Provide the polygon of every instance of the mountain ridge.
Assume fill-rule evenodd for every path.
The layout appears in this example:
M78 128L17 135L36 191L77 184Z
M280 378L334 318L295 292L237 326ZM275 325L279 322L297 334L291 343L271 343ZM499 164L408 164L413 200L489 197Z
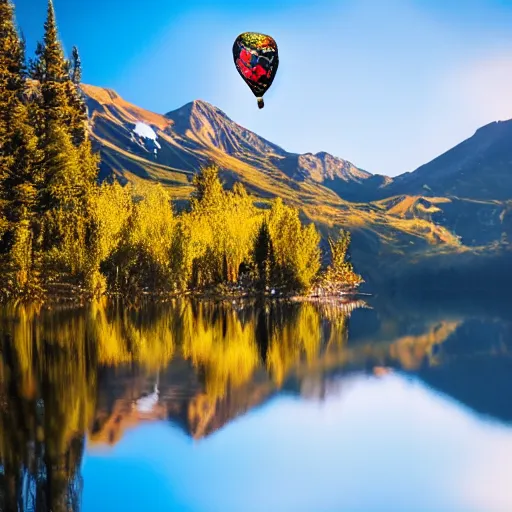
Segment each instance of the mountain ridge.
M255 152L258 157L272 159L279 169L292 178L297 179L310 177L321 184L326 180L334 181L338 178L345 182L358 181L371 177L371 173L359 169L350 162L325 152L319 152L314 154L310 152L300 154L290 152L238 124L219 108L203 100L194 100L179 108L167 113L165 117L173 121L173 129L183 136L187 136L199 142L210 143L212 147L243 159L250 151L252 162Z
M298 153L293 153L240 125L219 108L205 100L195 99L180 107L163 114L154 113L137 107L137 112L144 112L144 115L150 114L159 121L163 119L167 120L168 126L180 131L183 136L187 129L197 130L204 127L197 122L207 120L212 114L229 124L229 129L238 128L251 143L256 142L258 147L269 148L279 156L288 155L306 160L312 157L329 162L333 162L350 167L356 170L355 174L360 182L367 179L378 178L387 186L393 183L400 183L433 163L443 159L455 151L471 142L475 138L483 134L487 135L492 131L491 136L495 134L495 129L505 126L512 131L512 119L493 121L476 129L473 135L412 171L407 171L393 177L377 173L373 173L358 167L349 161L326 151ZM108 95L113 102L118 101L126 105L132 105L127 102L113 89L88 85L84 85L83 89L87 97L97 96L99 92ZM216 144L214 139L212 143L218 149L228 150L231 149ZM188 123L185 129L176 122L183 121L184 118ZM326 173L327 177L334 178L331 168ZM217 122L215 128L227 128ZM197 126L190 126L191 120L195 122ZM156 126L161 127L161 122L156 122ZM345 179L347 178L346 174L341 174ZM509 194L512 199L512 190Z
M444 195L470 198L475 199L497 199L501 200L512 199L512 120L494 121L477 129L474 134L432 160L413 171L401 174L394 179L387 191L388 195L393 195L397 190L401 193L420 193L426 190L435 195ZM367 198L371 200L378 197Z

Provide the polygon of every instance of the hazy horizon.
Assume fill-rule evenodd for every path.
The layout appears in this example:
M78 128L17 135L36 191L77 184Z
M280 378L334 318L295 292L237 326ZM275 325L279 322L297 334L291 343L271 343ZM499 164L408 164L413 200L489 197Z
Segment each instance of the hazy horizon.
M112 88L128 101L155 112L166 113L198 98L220 107L231 119L293 153L326 151L370 172L394 176L419 167L472 135L478 127L493 121L512 118L512 30L512 2L497 0L470 0L464 3L433 0L426 6L415 0L391 0L384 5L376 0L320 0L313 7L303 0L270 2L264 5L237 2L197 0L183 4L177 1L149 0L129 8L119 0L108 1L54 0L61 39L68 53L74 43L81 49L85 83ZM275 37L280 49L280 67L274 84L266 96L266 109L258 110L255 98L233 68L231 45L240 31L264 31ZM42 34L47 0L14 0L18 22L27 40L29 57Z

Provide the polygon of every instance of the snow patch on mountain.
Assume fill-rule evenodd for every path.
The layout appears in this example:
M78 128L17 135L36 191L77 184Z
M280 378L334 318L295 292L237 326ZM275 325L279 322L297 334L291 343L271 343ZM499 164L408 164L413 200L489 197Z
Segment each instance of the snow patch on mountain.
M156 159L159 150L163 148L157 140L158 136L151 126L143 122L138 121L136 124L131 135L132 140L135 140L134 134L144 140L139 140L138 144L142 147L154 154Z
M141 122L137 122L135 127L133 131L134 131L134 133L144 138L150 139L156 142L157 138L158 138L156 133L150 126L145 123Z

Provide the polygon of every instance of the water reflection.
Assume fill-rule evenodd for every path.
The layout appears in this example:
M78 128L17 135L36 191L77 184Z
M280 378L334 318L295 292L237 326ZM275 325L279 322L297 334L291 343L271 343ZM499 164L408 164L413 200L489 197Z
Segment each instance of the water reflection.
M422 314L407 313L377 301L371 311L362 300L339 307L331 305L246 303L222 306L183 300L169 305L153 305L131 310L104 301L81 309L40 309L26 305L1 309L0 400L0 510L80 511L84 481L81 475L85 448L90 453L103 453L133 434L144 432L143 425L171 425L196 442L224 429L235 419L279 396L293 395L314 402L340 395L352 375L374 375L388 381L396 371L415 374L415 378L480 414L505 423L512 421L512 397L511 323L502 315L490 317L424 309ZM147 436L148 450L160 451Z

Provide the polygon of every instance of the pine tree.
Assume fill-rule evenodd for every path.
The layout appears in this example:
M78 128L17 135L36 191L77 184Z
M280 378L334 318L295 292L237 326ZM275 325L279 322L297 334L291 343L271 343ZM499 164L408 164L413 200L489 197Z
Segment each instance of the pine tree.
M44 27L45 31L39 67L42 72L41 87L44 108L47 121L54 120L59 120L65 122L69 122L69 113L67 107L66 83L69 79L68 68L64 55L62 46L58 38L58 34L54 9L52 0L48 1L47 17Z
M30 62L30 75L32 79L39 81L41 85L42 105L47 120L59 120L68 126L75 146L82 144L87 139L87 114L85 102L79 88L81 77L81 62L78 49L73 47L71 62L65 59L63 49L58 37L56 21L52 0L49 0L47 16L45 26L44 43L38 43L36 51L36 59Z
M81 67L78 49L74 48L72 62L66 61L62 46L59 40L53 3L49 0L43 43L39 44L36 53L36 59L30 64L30 76L40 82L40 94L31 111L31 117L38 128L39 146L42 151L42 175L38 205L41 223L37 239L45 253L46 268L83 279L91 285L99 273L100 243L97 226L100 219L97 213L97 193L98 157L93 154L87 128L87 114L84 100L78 86L81 73Z
M78 49L75 45L72 50L72 65L71 78L74 84L78 86L81 82L82 75L81 62Z
M38 141L30 122L28 107L23 101L26 85L25 40L17 35L14 25L14 14L11 7L10 37L12 45L10 50L11 70L10 82L12 87L9 101L2 110L3 117L7 122L2 148L8 164L4 169L4 191L2 195L6 209L6 217L11 224L30 218L34 215L36 191L35 187L39 177L37 173L38 166L41 155L38 149ZM5 53L9 51L2 45L2 61L10 56ZM10 2L6 2L8 7ZM0 105L4 106L3 101Z
M27 106L23 101L26 85L25 42L19 37L15 27L12 4L8 1L0 0L0 141L2 149L0 156L0 219L1 251L7 254L4 269L4 274L10 274L9 278L17 293L27 292L37 286L33 265L33 224L35 212L41 155L38 149L38 140L31 125Z
M87 138L87 111L84 99L80 89L81 75L81 62L77 47L75 45L72 52L72 60L70 66L70 77L66 84L66 92L68 99L68 105L70 112L70 120L69 118L70 129L73 139L73 143L78 146L85 142Z
M6 143L9 133L12 115L14 110L20 101L24 90L24 81L22 72L23 50L14 22L14 12L12 4L10 0L0 0L0 147L5 148ZM0 180L4 179L9 163L9 156L4 149L0 154Z
M49 127L52 121L57 120L65 124L69 119L69 114L67 110L66 81L69 77L67 73L67 66L62 47L58 38L55 16L52 0L48 0L47 16L44 26L44 35L43 42L38 42L35 54L35 59L30 59L29 70L29 77L40 84L30 105L30 114L40 142L40 147L43 151L43 169L45 176L50 172L47 155L45 149L48 143Z
M28 73L31 78L36 81L42 83L45 77L44 51L44 47L41 42L37 42L34 59L30 59L28 69Z
M50 132L49 126L53 120L57 120L69 130L74 147L80 147L80 156L81 168L78 174L82 175L84 188L89 188L97 178L98 170L98 160L92 153L91 145L88 138L86 105L79 88L79 84L81 77L81 63L77 47L73 48L71 65L64 57L64 53L59 39L52 0L49 0L47 18L45 25L44 43L39 45L36 53L39 59L31 64L31 77L41 81L42 106L45 130L42 145L46 146L52 142L46 140Z

